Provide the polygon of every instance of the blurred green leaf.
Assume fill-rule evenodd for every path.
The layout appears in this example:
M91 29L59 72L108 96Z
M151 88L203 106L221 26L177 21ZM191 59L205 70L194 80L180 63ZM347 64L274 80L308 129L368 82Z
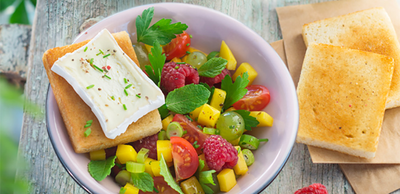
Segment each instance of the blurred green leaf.
M10 16L9 23L29 24L28 14L27 13L25 5L25 1L23 0L22 0L16 8L13 14Z
M36 8L37 1L35 0L30 0L30 1Z
M0 0L0 12L5 10L8 6L12 5L15 1L16 0Z

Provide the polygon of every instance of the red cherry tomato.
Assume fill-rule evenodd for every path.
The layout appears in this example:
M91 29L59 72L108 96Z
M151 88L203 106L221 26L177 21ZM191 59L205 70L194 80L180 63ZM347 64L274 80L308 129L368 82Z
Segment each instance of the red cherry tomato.
M178 122L187 133L182 136L182 138L186 139L188 141L192 144L196 141L199 146L196 150L199 156L202 152L201 149L203 148L203 144L206 138L207 140L208 136L210 136L202 132L203 131L196 126L200 125L194 121L191 122L188 118L183 115L179 114L176 114L173 119L172 121Z
M140 194L179 194L179 193L170 187L165 181L163 177L164 176L156 176L158 177L153 177L154 182L154 186L158 191L159 192L152 191L154 192L144 192L140 190L139 193Z
M251 111L260 111L266 107L269 104L270 98L269 90L264 86L260 85L253 85L246 87L248 91L244 97L232 105L235 109L239 109Z
M184 56L188 50L189 49L191 40L190 39L190 35L184 31L182 34L177 35L175 39L171 40L171 42L167 45L164 48L165 53L166 57L166 60L170 60L174 58L175 57L180 58Z
M174 136L169 139L171 140L170 141L172 146L172 153L174 164L176 179L178 181L189 178L190 177L194 175L194 174L197 170L199 163L199 161L197 153L194 147L186 140L180 137Z

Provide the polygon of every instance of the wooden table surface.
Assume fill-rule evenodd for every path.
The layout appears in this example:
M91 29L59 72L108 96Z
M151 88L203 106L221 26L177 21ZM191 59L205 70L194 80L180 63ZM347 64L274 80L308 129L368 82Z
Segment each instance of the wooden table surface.
M73 40L79 33L79 28L85 20L99 16L107 16L132 7L150 3L165 2L165 0L58 0L38 0L36 14L32 29L32 37L28 65L30 69L25 87L25 93L30 100L40 105L44 114L45 101L49 82L42 63L42 55L49 48L71 44ZM20 144L20 157L30 162L30 171L17 171L17 177L27 179L31 186L31 193L86 193L83 189L70 177L56 156L47 133L45 118L36 119L24 113ZM291 155L286 165L281 172L263 193L292 193L298 189L316 182L324 184L330 194L355 193L337 164L313 164L310 157L306 146L299 144L295 144ZM181 2L205 6L219 11L235 18L259 34L269 43L282 39L275 7L322 2L327 0L203 0L175 0L171 2Z

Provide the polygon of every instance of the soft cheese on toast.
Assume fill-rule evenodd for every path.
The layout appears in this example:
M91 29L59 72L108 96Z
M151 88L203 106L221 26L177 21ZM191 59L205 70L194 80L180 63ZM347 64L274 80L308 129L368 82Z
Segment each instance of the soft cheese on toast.
M385 109L385 104L389 91L393 70L394 62L392 58L384 55L336 46L312 43L308 47L303 64L299 82L297 90L300 110L300 123L296 142L338 151L344 153L365 158L373 158L377 149L378 142Z
M306 46L313 42L317 43L321 43L347 47L376 53L392 57L394 60L394 71L389 95L387 101L386 108L392 108L400 106L400 45L393 26L389 17L384 8L374 8L349 14L317 21L304 25L302 34Z
M112 147L121 144L135 141L157 133L162 128L160 116L157 109L152 111L145 115L135 122L129 125L125 133L120 135L114 139L110 139L106 137L97 118L91 109L74 90L72 86L63 78L50 70L57 60L68 53L71 53L85 45L89 42L89 40L83 42L61 47L50 49L43 54L43 62L58 105L73 147L76 153L84 153L92 151ZM135 52L134 51L129 36L126 32L113 33L113 36L118 44L127 56L128 56L137 64L138 64ZM90 127L92 132L88 137L83 136L86 129L84 126L88 120L94 120Z

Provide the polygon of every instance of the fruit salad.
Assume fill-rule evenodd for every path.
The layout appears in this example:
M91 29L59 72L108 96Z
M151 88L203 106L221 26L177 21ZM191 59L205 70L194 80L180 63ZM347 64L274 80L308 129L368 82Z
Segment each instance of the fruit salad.
M166 96L165 103L159 110L162 120L162 130L158 133L135 142L107 149L90 152L91 161L88 166L89 172L98 182L110 174L121 187L120 193L130 194L145 193L208 193L229 192L236 184L236 177L245 176L249 168L255 161L253 152L269 140L253 136L246 133L259 127L271 127L273 123L273 118L263 110L270 103L270 95L268 89L261 85L252 85L258 74L251 64L244 62L237 67L237 62L227 43L223 41L219 50L208 53L195 49L191 44L192 36L186 31L188 26L179 22L171 24L171 19L162 19L150 27L155 8L149 8L136 18L137 42L133 46L137 54L140 66L153 82L160 87Z

